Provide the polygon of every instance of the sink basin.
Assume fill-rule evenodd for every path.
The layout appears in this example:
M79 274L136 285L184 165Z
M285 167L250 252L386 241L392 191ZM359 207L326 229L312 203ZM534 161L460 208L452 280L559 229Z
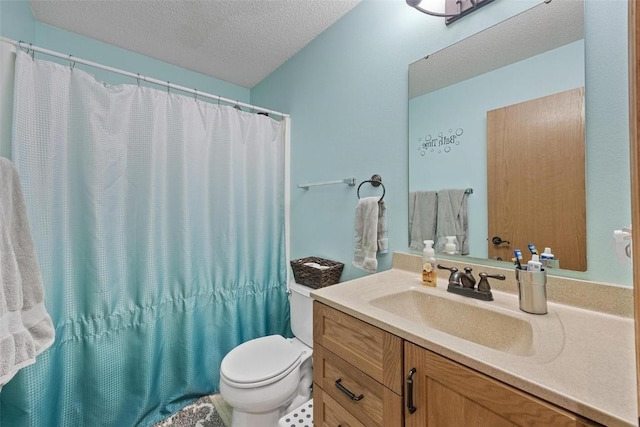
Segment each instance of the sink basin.
M524 319L477 306L415 290L408 290L370 300L370 304L392 314L459 338L506 353L522 356L531 356L535 353L533 328L530 322Z

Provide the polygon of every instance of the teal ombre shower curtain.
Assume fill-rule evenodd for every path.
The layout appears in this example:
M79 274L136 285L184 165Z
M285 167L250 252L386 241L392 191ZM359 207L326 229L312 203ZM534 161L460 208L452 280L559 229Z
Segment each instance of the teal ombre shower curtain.
M284 124L269 118L138 85L107 86L82 71L17 52L12 156L21 176L31 227L45 284L46 305L56 327L56 342L34 365L21 371L0 393L0 426L118 426L151 425L201 395L218 391L220 361L227 351L245 340L272 333L289 334L286 280L284 202Z

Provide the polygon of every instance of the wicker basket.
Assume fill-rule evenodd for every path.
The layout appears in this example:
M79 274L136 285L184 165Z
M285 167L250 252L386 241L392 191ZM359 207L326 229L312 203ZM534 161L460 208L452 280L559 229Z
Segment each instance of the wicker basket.
M296 283L301 284L316 289L322 288L339 282L345 264L317 257L307 257L290 261ZM330 267L325 269L318 269L304 264L307 263L316 263L322 266Z

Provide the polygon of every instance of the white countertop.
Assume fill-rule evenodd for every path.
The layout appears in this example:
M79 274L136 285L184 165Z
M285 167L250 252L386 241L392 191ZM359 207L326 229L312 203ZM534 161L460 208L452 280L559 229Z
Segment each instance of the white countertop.
M620 317L549 302L547 315L534 315L519 311L518 296L493 290L494 301L486 302L452 294L446 291L447 283L441 277L436 288L422 286L420 274L397 269L391 270L312 291L311 296L319 301L437 353L594 421L610 426L638 426L634 324L633 319ZM431 294L525 320L531 324L534 338L534 352L526 355L510 354L453 336L372 305L371 300L408 290ZM428 316L428 306L423 316Z

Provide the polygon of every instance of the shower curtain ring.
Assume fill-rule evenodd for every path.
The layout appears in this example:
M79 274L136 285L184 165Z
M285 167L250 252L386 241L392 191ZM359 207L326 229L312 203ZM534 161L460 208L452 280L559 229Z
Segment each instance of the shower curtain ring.
M141 84L140 81L140 75L141 74L137 73L137 85L139 88Z
M170 83L171 82L167 81L167 93L170 94Z
M198 101L197 100L197 89L194 89L194 100Z
M73 70L75 66L76 63L77 62L72 60L72 55L70 54L68 55L68 59L70 62L70 69Z
M21 41L18 42L18 47L26 53L26 54L31 56L33 60L34 56L34 52L32 49L32 45L33 44L29 43L29 46L24 46L28 43Z

